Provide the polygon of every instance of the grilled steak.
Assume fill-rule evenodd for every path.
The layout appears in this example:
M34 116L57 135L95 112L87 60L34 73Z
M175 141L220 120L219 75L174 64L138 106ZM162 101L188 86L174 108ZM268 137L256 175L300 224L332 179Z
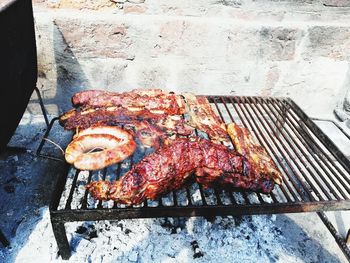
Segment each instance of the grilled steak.
M173 115L182 115L185 111L185 107L183 99L180 96L163 91L159 89L137 89L130 92L119 93L95 90L89 90L76 93L72 98L72 102L75 107L80 106L84 108L96 108L105 107L122 106L129 109L138 110L146 109L153 113Z
M236 150L241 154L245 156L248 160L251 165L251 168L254 174L268 175L273 179L275 183L280 184L282 183L282 176L273 162L271 158L263 147L258 143L249 130L234 123L232 123L227 126L227 130L232 140Z
M117 202L130 205L139 203L146 199L155 199L168 192L182 187L187 179L194 173L196 181L207 187L212 186L218 186L243 189L256 191L267 193L271 192L274 186L274 180L267 174L255 174L252 169L247 159L236 151L229 150L226 146L216 144L204 139L196 138L189 139L185 138L181 138L173 141L144 158L122 177L117 181L112 183L105 181L92 182L86 186L96 200L113 200Z
M190 119L189 124L194 127L207 133L210 138L215 141L229 141L229 137L226 131L225 125L212 109L210 104L206 97L200 96L196 96L191 93L184 93L183 96L185 97L188 107L188 111Z
M74 109L61 115L59 121L62 126L67 130L79 130L86 129L94 125L124 126L135 132L136 137L138 137L143 145L158 148L161 141L172 135L189 135L193 132L193 128L187 125L181 117L176 115L155 114L146 109L134 111L121 107L105 107L107 108L88 109L82 110Z

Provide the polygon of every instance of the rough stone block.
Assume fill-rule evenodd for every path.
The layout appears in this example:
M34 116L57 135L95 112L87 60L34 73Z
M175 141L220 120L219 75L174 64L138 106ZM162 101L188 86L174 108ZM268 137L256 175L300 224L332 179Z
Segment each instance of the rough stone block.
M127 13L140 14L145 13L147 10L148 9L147 6L143 5L138 5L127 3L125 3L123 7L124 13L129 14Z
M34 5L36 4L40 4L45 3L46 6L50 8L59 8L57 9L66 8L82 10L88 9L93 10L101 10L110 9L115 7L115 5L112 1L108 0L54 0L46 1L38 0L34 0Z
M323 4L326 6L333 7L350 7L350 1L348 0L323 0Z
M350 35L350 27L338 26L315 26L308 29L308 34L309 42L306 46L306 50L303 53L303 58L307 60L308 59L316 57L326 57L331 58L337 60L350 60L350 41L349 43Z
M58 31L59 31L67 45L67 48L71 49L73 53L81 57L97 57L120 58L133 60L134 56L130 51L130 46L132 45L132 41L127 32L129 28L122 23L119 23L95 21L89 21L85 22L80 19L71 19L68 21L65 19L56 19L55 22Z

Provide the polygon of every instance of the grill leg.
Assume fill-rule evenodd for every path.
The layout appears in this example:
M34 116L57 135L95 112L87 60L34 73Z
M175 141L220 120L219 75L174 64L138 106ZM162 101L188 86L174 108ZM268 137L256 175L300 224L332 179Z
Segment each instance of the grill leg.
M349 247L350 245L350 228L347 234L346 243Z
M58 246L59 252L63 260L67 260L70 258L71 254L71 252L69 244L67 239L66 232L64 225L64 223L59 223L53 222L51 221L54 234Z
M324 212L317 212L318 215L330 232L333 236L335 240L341 249L348 260L350 261L350 249L347 245L346 240L344 240L344 238L339 235L338 231L337 231L329 220ZM349 234L348 236L347 240L349 238Z
M4 235L0 229L0 241L4 247L8 247L10 243L9 242Z
M39 89L36 87L35 86L35 91L38 97L40 106L42 111L43 116L44 116L45 121L47 128L49 125L49 121L46 111L46 109L43 102Z

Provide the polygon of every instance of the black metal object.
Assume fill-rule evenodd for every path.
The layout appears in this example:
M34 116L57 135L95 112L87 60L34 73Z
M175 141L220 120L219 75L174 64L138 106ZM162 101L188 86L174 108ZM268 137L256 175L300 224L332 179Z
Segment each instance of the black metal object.
M9 242L6 238L4 234L3 234L1 230L0 231L0 240L1 244L5 247L8 247L9 246Z
M230 215L311 212L318 212L330 210L350 210L350 163L327 136L313 123L293 101L287 98L242 97L228 96L207 96L212 106L226 123L235 122L247 127L253 133L260 143L268 152L283 175L284 181L282 185L276 187L270 195L240 191L231 191L219 189L204 189L196 183L192 185L171 193L155 201L145 201L141 205L128 207L111 202L102 202L93 200L83 186L91 181L103 179L114 181L134 162L138 161L135 156L124 161L123 165L119 164L100 171L93 172L79 171L67 165L67 174L60 175L50 206L50 212L54 233L63 259L69 259L70 251L63 223L74 221L107 220L131 218ZM41 153L46 141L44 140L37 151L39 155L59 160L59 156L50 156ZM51 123L44 138L48 137L51 129L56 122L57 117Z
M328 218L324 212L317 212L318 215L322 221L328 229L333 236L335 240L349 261L350 261L350 250L349 245L347 239L348 237L345 239L342 237L334 227L332 223L330 222ZM349 232L350 234L350 229Z
M0 8L0 34L1 38L0 45L0 112L2 112L2 123L0 131L0 151L5 147L15 130L27 106L31 95L36 87L37 75L37 60L32 3L30 0L19 0L15 1L2 1Z

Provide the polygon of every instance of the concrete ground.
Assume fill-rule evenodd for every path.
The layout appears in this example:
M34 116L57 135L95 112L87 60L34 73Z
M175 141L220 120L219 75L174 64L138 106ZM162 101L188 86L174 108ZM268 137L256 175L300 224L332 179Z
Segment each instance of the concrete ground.
M67 224L67 234L74 254L68 262L213 262L217 261L222 262L348 262L332 237L332 236L315 213L303 213L299 214L286 214L255 216L244 216L239 218L225 217L218 217L208 220L204 218L176 219L147 219L93 222L80 222ZM55 181L61 169L61 163L36 157L35 151L45 129L44 121L41 115L33 115L27 112L10 143L11 146L25 147L27 151L22 153L6 152L2 154L0 161L0 215L1 229L12 244L7 248L0 247L0 262L61 262L49 220L48 205ZM318 122L324 130L349 156L350 152L350 142L341 135L334 126L328 123ZM340 211L328 214L343 238L350 227L350 212ZM199 248L192 249L196 241Z

